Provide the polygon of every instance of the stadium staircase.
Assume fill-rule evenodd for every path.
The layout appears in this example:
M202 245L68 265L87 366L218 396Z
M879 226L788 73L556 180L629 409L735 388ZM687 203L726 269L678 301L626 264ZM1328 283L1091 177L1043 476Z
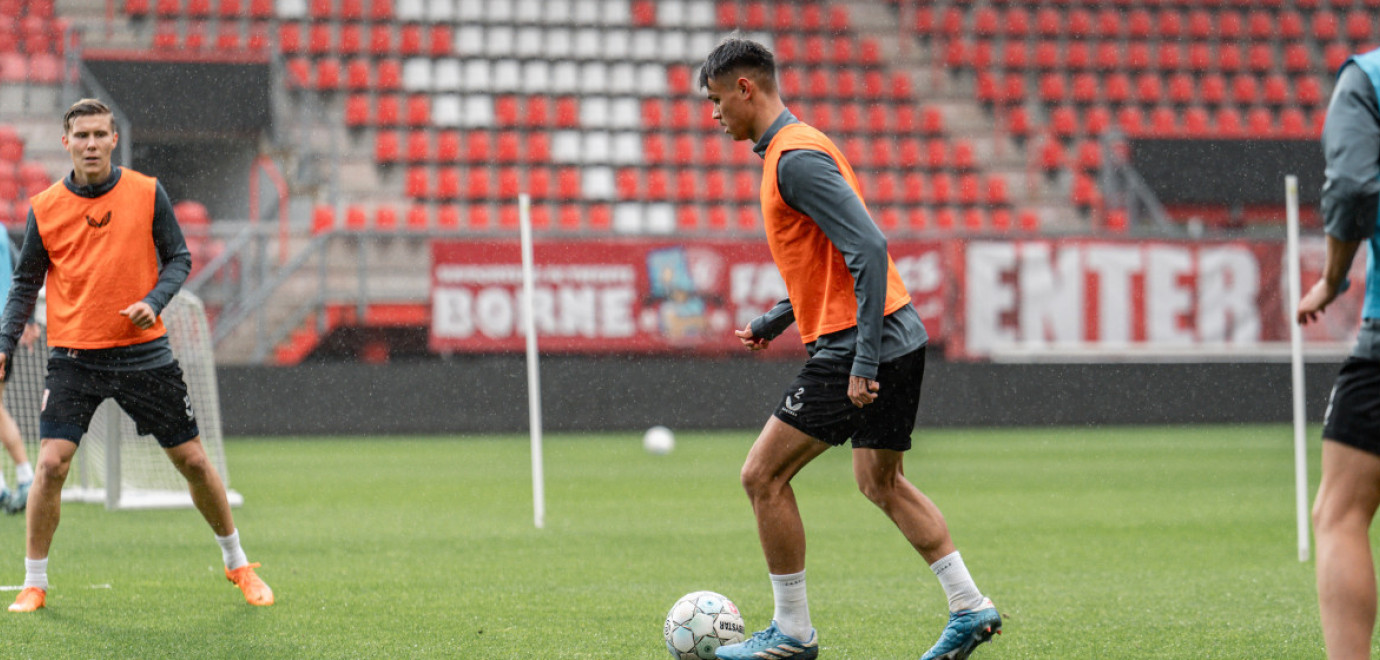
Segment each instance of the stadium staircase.
M306 209L288 246L264 247L261 237L225 236L213 254L215 273L197 284L235 292L220 318L234 327L217 347L221 360L296 363L335 327L354 324L426 324L431 238L512 238L517 234L517 193L531 193L533 225L542 236L756 236L761 230L756 198L760 164L745 146L720 139L695 83L695 64L731 28L771 43L781 61L783 94L796 114L832 134L862 174L870 208L889 236L1125 231L1125 214L1105 205L1096 179L1106 157L1106 135L1315 137L1329 86L1327 71L1349 53L1375 40L1374 0L1044 0L1005 0L801 2L774 0L65 0L53 11L50 0L0 0L19 8L0 22L0 112L15 105L13 81L25 88L24 113L3 115L30 143L57 143L51 117L58 103L64 49L27 33L43 19L49 32L78 25L86 47L140 49L169 54L245 50L269 53L283 66L286 104L315 119L298 148L321 165L328 184L293 187ZM6 166L0 162L0 216L20 217L15 196L4 197ZM263 272L249 285L223 273ZM66 169L60 150L50 173Z

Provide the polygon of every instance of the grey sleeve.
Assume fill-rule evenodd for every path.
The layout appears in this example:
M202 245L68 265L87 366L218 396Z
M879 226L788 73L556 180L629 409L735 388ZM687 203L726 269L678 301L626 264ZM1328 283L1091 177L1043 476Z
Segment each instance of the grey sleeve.
M1369 238L1375 233L1380 205L1380 106L1374 86L1360 67L1352 65L1346 67L1340 75L1329 104L1322 139L1326 165L1321 207L1326 233L1340 240L1357 241Z
M769 311L753 320L750 326L753 336L768 339L774 339L786 330L794 321L794 313L789 298L780 301Z
M142 300L150 305L156 315L160 314L180 289L190 273L192 263L190 252L176 219L171 203L160 182L157 187L154 216L152 226L153 240L158 252L160 263L159 278L154 288Z
M810 217L842 254L854 281L854 289L857 302L857 343L851 375L874 379L880 361L882 329L887 281L888 261L886 240L869 215L862 201L845 179L833 159L824 152L812 150L793 150L783 154L778 163L778 186L783 199L788 205Z
M27 322L32 318L39 291L43 285L51 262L38 230L34 213L30 209L8 299L5 305L3 315L0 319L0 351L11 356Z

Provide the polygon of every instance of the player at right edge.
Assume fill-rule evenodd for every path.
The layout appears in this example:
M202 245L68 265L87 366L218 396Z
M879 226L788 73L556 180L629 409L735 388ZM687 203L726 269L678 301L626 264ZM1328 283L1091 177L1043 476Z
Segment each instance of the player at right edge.
M1376 230L1380 220L1380 72L1380 49L1353 56L1341 66L1327 112L1322 138L1326 167L1321 206L1326 236L1326 260L1323 275L1303 296L1298 305L1297 323L1314 323L1327 306L1348 287L1347 273L1362 241L1368 243L1369 259L1362 321L1356 345L1337 375L1323 424L1322 475L1312 514L1317 543L1316 574L1320 615L1327 655L1332 660L1369 659L1377 606L1375 570L1368 532L1380 502L1380 239Z
M732 36L719 44L704 61L699 81L713 107L713 117L732 139L752 141L754 151L764 159L761 206L769 248L790 296L736 334L747 350L762 350L794 322L811 355L750 450L740 476L752 506L773 589L775 608L771 626L741 643L717 648L720 660L814 659L819 653L818 635L811 623L805 588L805 533L790 481L796 473L831 447L852 441L853 471L860 490L890 518L937 577L948 599L950 619L940 638L921 660L962 660L1001 629L1001 618L992 602L978 590L950 536L942 512L903 475L903 453L909 449L919 403L928 336L886 247L886 240L865 208L857 179L842 152L820 131L796 119L779 97L774 54L757 42Z

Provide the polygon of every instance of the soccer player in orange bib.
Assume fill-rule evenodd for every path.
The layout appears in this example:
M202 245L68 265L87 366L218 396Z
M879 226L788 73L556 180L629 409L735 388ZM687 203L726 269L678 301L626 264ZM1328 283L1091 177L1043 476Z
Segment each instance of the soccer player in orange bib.
M223 482L204 450L186 385L159 316L189 275L191 258L167 194L155 178L112 165L111 155L119 140L111 109L96 99L82 99L64 113L62 143L72 158L72 174L33 197L12 287L0 323L0 370L5 370L46 279L48 343L51 347L40 425L41 444L28 504L24 587L8 610L28 613L44 607L48 588L47 557L60 517L61 492L72 459L99 403L112 397L136 422L139 435L152 435L188 482L194 504L212 529L221 548L228 579L237 585L251 605L272 605L273 591L258 577L242 550Z
M805 586L805 532L790 482L795 474L825 450L851 440L855 478L861 491L888 515L938 578L948 598L951 617L938 642L923 656L924 660L960 660L1001 630L1001 618L990 600L980 593L951 539L941 511L903 475L903 453L909 449L918 408L928 335L887 251L886 240L866 210L857 178L843 154L824 134L794 117L778 95L774 54L757 42L732 36L718 45L703 64L699 81L713 107L713 115L733 140L749 140L764 162L760 196L767 240L790 297L735 333L747 350L763 350L793 322L797 325L810 357L751 447L740 477L752 505L774 592L775 611L771 625L744 642L716 650L721 660L818 657L818 637L810 619Z

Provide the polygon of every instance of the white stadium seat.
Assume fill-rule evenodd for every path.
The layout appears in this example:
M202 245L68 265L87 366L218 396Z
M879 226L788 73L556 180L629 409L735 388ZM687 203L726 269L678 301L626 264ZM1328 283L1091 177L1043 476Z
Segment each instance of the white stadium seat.
M464 102L462 124L467 127L490 127L494 125L494 111L492 95L484 94L471 94L464 97Z
M687 25L686 4L681 0L663 0L656 3L656 19L658 24L670 28L679 28Z
M649 61L658 59L660 55L660 43L658 31L650 29L639 29L632 33L629 56L636 61Z
M514 22L521 25L532 25L540 23L544 20L544 7L545 3L540 0L518 0L514 9Z
M581 162L605 164L609 162L611 157L611 135L604 131L589 131L584 134ZM610 184L612 184L612 178L610 174Z
M602 50L603 32L596 28L584 28L574 31L574 48L572 56L577 59L586 60L599 58Z
M519 91L521 84L521 65L516 59L505 59L494 62L492 70L492 91L500 93L511 93Z
M513 27L504 25L490 25L486 32L485 55L490 58L508 57L513 55L515 35Z
M453 128L461 125L462 115L461 98L457 95L451 94L433 96L432 111L432 123L440 127Z
M573 37L570 30L562 28L558 29L547 29L545 39L545 58L552 60L563 60L571 58L574 51Z
M629 234L637 234L643 232L643 209L641 204L633 202L614 204L612 223L612 228L615 232Z
M637 90L639 94L646 96L663 96L668 93L667 73L665 65L654 63L647 63L639 66L638 73Z
M544 60L529 60L523 64L521 91L527 94L547 94L551 92L550 77L550 64Z
M640 124L640 103L636 98L628 96L621 96L610 99L607 109L608 115L607 124L610 128L619 129L637 129Z
M664 30L661 36L661 46L659 52L660 57L663 61L676 62L687 61L688 55L687 35L683 30Z
M585 198L599 200L610 200L616 198L616 190L613 170L609 167L596 166L583 168L581 180L582 191Z
M613 134L611 162L616 165L636 165L642 163L642 137L640 133L624 131Z
M715 3L709 0L691 0L687 5L684 25L691 28L714 28L716 24ZM661 23L669 26L674 24Z
M486 8L485 20L490 23L512 23L514 19L514 3L510 0L488 0Z
M631 62L617 61L609 67L607 91L612 95L629 95L637 93L635 67Z
M643 229L645 233L666 234L674 232L676 228L675 215L675 206L668 203L656 203L646 205L644 218Z
M613 60L625 60L629 58L631 50L630 45L631 34L626 30L618 29L603 30L602 37L603 44L602 55L604 59Z
M587 129L598 128L606 128L610 126L609 122L610 108L609 99L601 96L585 96L580 101L580 126Z
M631 23L631 9L629 0L604 0L602 8L602 24L609 26L624 26Z
M277 0L276 5L276 10L277 16L281 19L299 19L307 17L307 4L306 0Z
M461 61L456 58L444 58L436 61L433 70L433 89L438 92L456 92L462 90L462 68Z
M543 29L529 26L517 30L513 54L518 58L527 60L541 57L545 46Z
M473 92L482 92L490 89L492 84L490 64L487 60L473 59L465 61L461 82L462 90Z
M575 61L568 60L558 60L553 63L551 69L551 92L558 94L568 94L577 92L579 88L579 66Z
M560 130L552 133L551 142L551 160L556 163L576 163L581 161L582 147L581 135L578 131L568 130Z
M485 31L483 25L461 25L456 30L454 40L454 49L456 54L465 57L476 57L484 55Z
M606 92L608 88L608 73L607 66L602 62L585 62L580 68L579 89L580 94L601 94Z
M426 20L435 23L449 23L455 20L456 9L455 0L427 0L426 13Z
M484 0L458 0L456 11L456 17L458 21L462 23L481 22L484 20Z
M405 90L415 92L430 92L433 88L433 69L432 60L425 58L409 58L403 63L402 81Z

